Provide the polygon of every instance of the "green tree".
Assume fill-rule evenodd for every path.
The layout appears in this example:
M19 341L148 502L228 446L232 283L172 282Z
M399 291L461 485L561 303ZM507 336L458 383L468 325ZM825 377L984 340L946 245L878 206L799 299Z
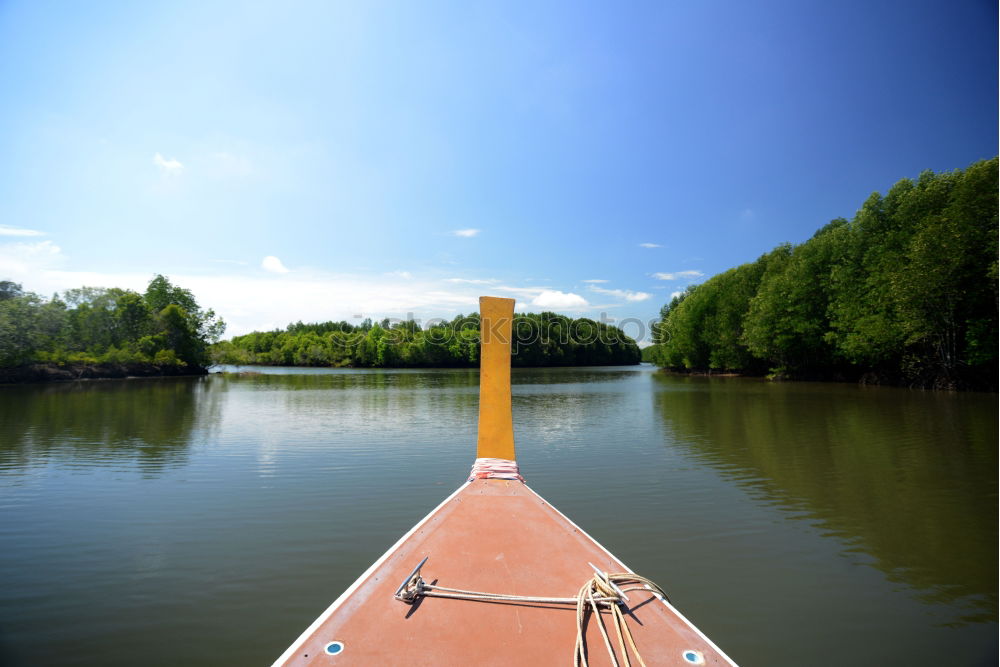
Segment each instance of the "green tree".
M120 293L115 299L114 314L115 328L121 340L137 340L143 336L151 333L153 329L153 317L147 304L141 295L133 291L127 290Z
M0 282L0 301L2 301L17 298L23 295L22 285L8 280L4 280Z
M217 363L243 363L377 367L429 366L434 367L470 367L479 364L479 316L475 315L459 316L449 322L436 320L424 330L413 320L392 323L387 319L376 324L368 320L357 328L344 322L310 323L295 322L282 331L254 332L212 346L211 357ZM587 319L572 319L552 313L515 315L514 329L519 341L514 347L512 363L519 366L583 364L637 364L641 355L637 345L619 329Z
M851 221L834 220L800 246L782 245L756 262L719 274L663 307L661 321L654 329L654 349L646 355L664 366L691 369L737 368L754 372L759 361L792 375L828 374L847 375L875 374L913 385L956 386L966 383L988 387L996 387L997 313L997 158L973 164L965 170L941 174L926 171L915 181L901 179L885 195L871 194Z
M157 274L148 284L144 297L152 312L159 313L168 305L177 305L184 311L189 319L189 325L198 337L209 343L217 342L225 330L225 322L217 316L213 310L203 310L198 304L191 291L174 285L164 276Z
M824 337L830 326L828 314L830 274L836 257L839 238L846 233L846 220L838 219L826 226L809 241L784 253L773 256L763 276L757 294L751 299L744 326L743 339L752 353L768 362L775 371L790 371L828 369L834 364L833 347Z
M974 165L962 173L936 175L928 172L922 175L903 211L914 231L903 248L904 261L887 272L895 298L900 327L909 360L918 366L910 372L936 373L946 382L955 381L960 369L995 358L996 342L995 308L997 292L996 272L997 206L997 163L996 159Z
M189 314L179 305L170 303L157 314L157 319L166 338L168 349L174 352L179 360L187 364L200 365L206 363L204 342L198 337L197 333L191 326Z

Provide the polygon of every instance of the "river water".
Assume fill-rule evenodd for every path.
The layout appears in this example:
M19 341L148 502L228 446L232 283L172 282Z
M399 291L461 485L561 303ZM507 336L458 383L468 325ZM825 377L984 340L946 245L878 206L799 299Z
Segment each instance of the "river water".
M479 377L475 370L349 370L257 369L263 374L89 382L0 388L0 665L265 665L274 660L327 605L399 537L462 482L474 457ZM658 581L687 616L741 665L995 665L997 661L997 395L951 394L833 384L769 383L754 379L668 376L647 367L514 369L513 405L519 462L530 485L634 569Z

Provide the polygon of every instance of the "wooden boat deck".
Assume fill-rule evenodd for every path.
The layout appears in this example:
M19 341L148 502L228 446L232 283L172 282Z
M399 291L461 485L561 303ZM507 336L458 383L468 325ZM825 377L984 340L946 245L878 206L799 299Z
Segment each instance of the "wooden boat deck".
M572 664L576 630L575 607L523 603L498 603L425 597L411 605L394 599L397 588L424 557L429 557L421 573L426 582L461 589L520 595L572 597L594 574L588 562L608 572L626 572L628 568L522 482L502 479L478 479L464 485L406 535L350 587L274 664L279 665L565 665ZM628 623L646 665L734 664L672 606L644 590L630 593ZM595 618L591 614L586 627L588 658L592 666L610 664ZM342 650L334 656L325 651L331 642L342 642ZM613 628L608 624L608 631L617 647Z

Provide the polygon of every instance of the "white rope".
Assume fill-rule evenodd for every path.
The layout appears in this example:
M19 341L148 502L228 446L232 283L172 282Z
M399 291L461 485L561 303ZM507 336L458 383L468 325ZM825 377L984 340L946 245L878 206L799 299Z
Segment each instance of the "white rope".
M666 601L666 593L656 584L647 578L631 573L616 573L610 574L599 572L582 586L576 597L560 597L528 596L472 591L445 587L429 584L420 576L419 567L395 595L396 599L412 604L421 596L493 602L515 602L541 604L576 604L577 632L574 659L574 667L588 667L585 629L587 613L592 613L603 640L613 667L631 667L630 651L641 666L645 667L625 618L622 608L627 600L625 593L638 590L650 592ZM620 662L604 624L601 612L602 608L610 610L622 661ZM628 584L634 585L624 588L620 587Z

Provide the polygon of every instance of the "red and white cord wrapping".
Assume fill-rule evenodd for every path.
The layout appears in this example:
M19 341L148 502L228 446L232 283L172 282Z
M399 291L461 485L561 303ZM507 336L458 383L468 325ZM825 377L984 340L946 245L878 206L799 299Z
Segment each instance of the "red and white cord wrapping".
M495 458L477 458L473 466L470 474L469 481L477 479L499 479L518 480L524 483L524 478L520 475L517 461Z

